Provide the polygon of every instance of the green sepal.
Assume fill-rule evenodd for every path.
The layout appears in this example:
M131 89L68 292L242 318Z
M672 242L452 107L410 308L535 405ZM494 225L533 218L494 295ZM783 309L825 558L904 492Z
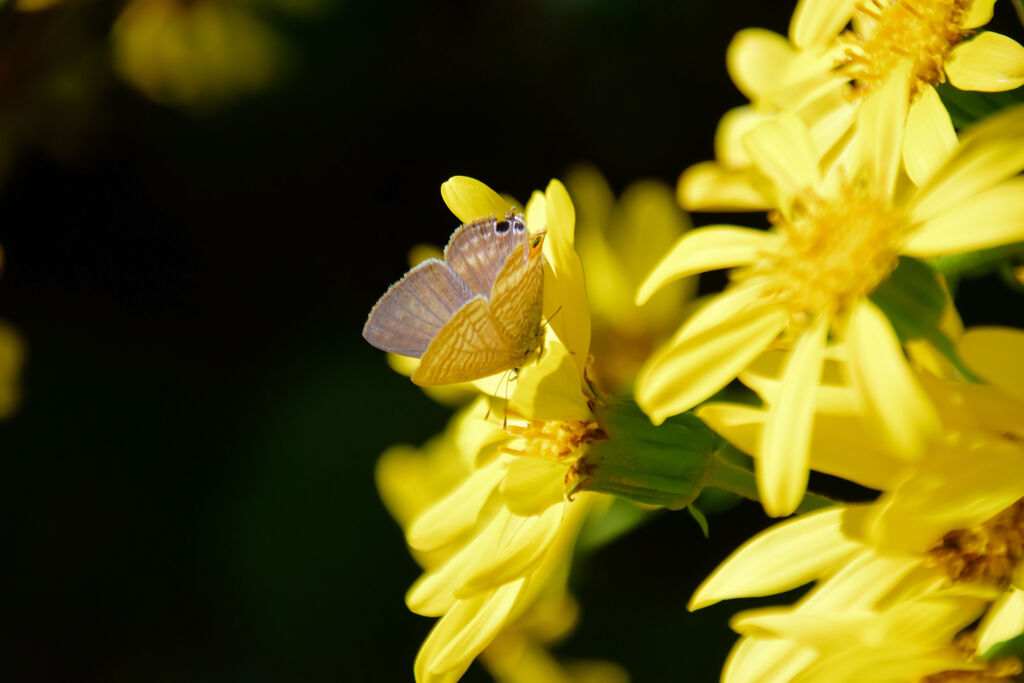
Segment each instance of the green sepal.
M1024 632L1012 638L995 644L979 656L985 660L1013 656L1019 657L1024 654Z
M703 535L707 538L709 535L709 528L706 516L693 504L689 504L686 508L702 530Z
M879 285L869 297L885 314L901 342L906 342L921 339L927 341L938 351L968 380L977 381L976 377L959 357L954 344L938 325L948 301L948 296L940 284L936 272L927 264L911 257L901 256L897 267L886 281Z
M631 531L651 518L652 514L657 511L655 508L643 507L623 498L616 498L605 508L588 515L578 538L577 547L582 550L593 550L604 546Z
M933 269L947 277L979 277L994 271L998 271L1012 260L1024 257L1024 242L1016 242L1009 244L958 254L954 254L932 258L928 262Z
M960 129L986 118L1003 109L1024 102L1024 86L1013 90L1000 92L987 92L965 91L956 88L948 83L943 83L938 85L936 89L951 118L955 128ZM1015 8L1020 4L1015 0Z
M870 298L886 315L900 339L904 341L928 337L937 327L947 302L947 295L939 284L935 273L928 265L914 258L901 256L898 267L891 273L890 277L875 289Z
M577 478L569 493L586 490L606 493L626 498L635 502L677 510L686 507L696 499L705 483L713 454L721 439L695 416L688 413L672 417L656 427L632 400L615 402L599 411L598 418L609 438L592 445L576 467Z

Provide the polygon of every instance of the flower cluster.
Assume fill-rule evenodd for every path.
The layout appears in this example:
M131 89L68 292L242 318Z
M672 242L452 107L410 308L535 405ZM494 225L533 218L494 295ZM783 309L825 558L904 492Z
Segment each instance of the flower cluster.
M704 524L696 497L708 485L755 498L773 518L804 512L748 541L695 590L691 610L730 598L764 596L814 584L794 605L741 611L731 623L741 636L722 672L725 681L1000 681L1021 675L1024 646L1024 331L997 327L963 328L951 290L965 263L1002 261L1019 286L1021 268L1013 265L1024 228L1024 106L1008 107L956 130L936 85L968 91L1010 90L1024 84L1024 48L1004 35L979 29L992 17L994 0L800 0L787 38L754 28L740 33L728 49L729 73L751 103L723 116L716 139L717 159L688 168L680 178L676 199L689 210L766 211L767 226L712 225L691 230L663 187L649 182L631 186L617 203L596 170L581 169L535 193L523 210L531 233L544 232L546 337L538 356L501 380L485 378L457 395L471 398L442 436L422 449L400 448L384 454L378 484L425 572L406 597L412 611L440 618L416 660L417 681L456 680L479 654L499 679L509 678L510 652L534 653L569 629L577 611L565 584L574 541L584 521L615 495L650 505L688 509ZM515 203L468 178L452 178L441 190L448 207L464 222L505 214ZM878 492L869 503L840 503L807 492L813 470ZM729 274L724 290L691 303L694 276L719 269ZM552 674L530 680L579 680L544 657Z

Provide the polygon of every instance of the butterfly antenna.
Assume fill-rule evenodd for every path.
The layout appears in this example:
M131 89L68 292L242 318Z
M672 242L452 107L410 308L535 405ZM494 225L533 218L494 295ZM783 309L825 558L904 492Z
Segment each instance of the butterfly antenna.
M559 305L555 312L545 321L542 324L543 327L547 327L550 323L552 319L554 319L561 310L563 306Z

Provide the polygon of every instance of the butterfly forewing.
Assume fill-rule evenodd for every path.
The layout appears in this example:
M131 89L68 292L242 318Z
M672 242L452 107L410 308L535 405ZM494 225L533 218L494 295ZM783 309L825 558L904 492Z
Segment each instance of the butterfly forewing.
M516 366L522 359L522 354L514 349L509 340L496 327L487 302L483 297L474 297L460 309L448 324L444 326L423 354L420 364L412 376L413 383L426 386L475 380Z
M415 267L385 293L372 310L363 331L364 338L377 348L406 356L420 357L443 327L472 296L468 288L446 264L437 259L428 259Z
M473 295L490 296L494 282L509 256L519 245L525 243L528 235L522 216L511 213L501 221L493 216L468 223L454 232L444 252L445 261L470 289Z

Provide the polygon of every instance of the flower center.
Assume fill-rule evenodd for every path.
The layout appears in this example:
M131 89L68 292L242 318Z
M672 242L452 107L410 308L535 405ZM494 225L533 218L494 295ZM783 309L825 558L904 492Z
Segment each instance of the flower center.
M1024 500L1023 498L999 514L978 526L970 529L952 531L939 540L928 552L928 565L942 569L952 582L986 580L1001 585L1007 584L1016 565L1024 556Z
M972 0L866 0L859 7L854 29L844 32L840 39L847 46L844 59L838 69L850 78L853 84L852 97L862 97L882 84L901 60L910 59L913 63L912 94L916 95L925 84L935 84L945 81L943 65L951 50L966 34L961 27Z
M789 221L777 212L769 215L769 219L786 238L775 266L777 284L775 294L787 304L795 315L834 315L843 311L858 298L868 295L894 270L898 262L897 242L904 225L903 217L889 202L878 199L860 185L851 184L839 191L836 196L826 200L814 199L797 205Z
M524 440L522 448L503 447L501 451L517 455L525 455L559 461L568 461L578 459L582 445L607 438L605 432L596 422L568 421L531 419L520 425L509 422L506 427L507 432Z

